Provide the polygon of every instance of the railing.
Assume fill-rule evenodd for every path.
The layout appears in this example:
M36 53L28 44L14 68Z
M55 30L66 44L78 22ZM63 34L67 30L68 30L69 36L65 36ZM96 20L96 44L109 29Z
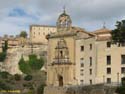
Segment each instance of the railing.
M113 82L109 83L104 83L105 86L121 86L121 83L116 82Z
M74 64L72 63L68 60L69 61L65 60L58 60L60 61L57 60L53 62L52 65L65 65L63 64L68 65Z
M93 85L94 87L94 85L99 86L97 85L101 86L105 86L114 87L121 86L121 83L116 82L113 82L109 83L103 83L91 84L82 84L78 86L89 86Z

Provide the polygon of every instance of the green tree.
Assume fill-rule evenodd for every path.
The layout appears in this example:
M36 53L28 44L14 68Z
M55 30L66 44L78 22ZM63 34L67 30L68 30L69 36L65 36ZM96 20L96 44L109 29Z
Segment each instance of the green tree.
M44 63L44 62L43 58L38 59L36 55L34 54L30 55L29 56L29 60L28 61L24 61L24 58L22 57L19 62L19 68L22 72L26 74L30 74L40 70L42 67Z
M6 40L5 39L4 44L2 47L2 52L0 54L0 62L3 62L5 60L7 53L8 45L8 41Z
M7 51L8 47L8 41L6 39L4 42L4 46L2 47L2 51L5 52Z
M3 71L4 72L0 72L0 77L4 79L9 79L7 78L11 75L7 72Z
M27 38L27 32L25 31L21 31L20 36L20 37Z
M24 78L24 80L28 81L32 80L32 75L26 75Z
M2 52L1 54L0 52L0 62L3 62L5 60L6 56L6 52Z
M44 63L44 60L42 58L38 59L37 60L37 56L33 54L31 55L29 55L29 64L32 69L32 70L36 71L40 70Z
M118 42L119 46L125 44L125 20L121 20L123 21L117 21L116 24L116 29L112 30L111 34L112 36L112 42L116 44L117 44Z
M23 56L22 56L19 62L19 69L25 74L30 74L31 73L31 69L28 63L29 62L25 62Z

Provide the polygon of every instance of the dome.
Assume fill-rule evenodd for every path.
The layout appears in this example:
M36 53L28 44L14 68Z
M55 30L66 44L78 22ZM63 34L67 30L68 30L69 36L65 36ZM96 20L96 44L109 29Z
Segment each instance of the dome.
M69 30L71 27L72 22L70 16L66 13L65 9L62 14L61 13L57 21L57 29L58 31L62 31Z

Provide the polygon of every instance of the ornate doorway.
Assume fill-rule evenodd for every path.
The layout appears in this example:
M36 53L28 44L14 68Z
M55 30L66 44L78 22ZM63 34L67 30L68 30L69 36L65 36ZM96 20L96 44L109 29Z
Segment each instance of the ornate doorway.
M58 75L59 86L63 86L63 77L60 75Z

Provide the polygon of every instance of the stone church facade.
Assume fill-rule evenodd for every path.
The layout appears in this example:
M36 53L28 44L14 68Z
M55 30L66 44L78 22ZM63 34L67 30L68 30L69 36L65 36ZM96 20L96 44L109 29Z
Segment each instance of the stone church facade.
M58 86L74 85L77 84L76 73L76 65L75 58L77 54L76 53L75 48L76 38L79 37L83 36L87 38L87 37L92 36L94 35L92 34L90 34L84 31L85 30L77 27L72 27L72 21L69 15L67 14L66 13L64 9L64 11L59 17L57 21L57 32L52 34L50 34L47 36L48 42L48 56L47 73L47 85Z

